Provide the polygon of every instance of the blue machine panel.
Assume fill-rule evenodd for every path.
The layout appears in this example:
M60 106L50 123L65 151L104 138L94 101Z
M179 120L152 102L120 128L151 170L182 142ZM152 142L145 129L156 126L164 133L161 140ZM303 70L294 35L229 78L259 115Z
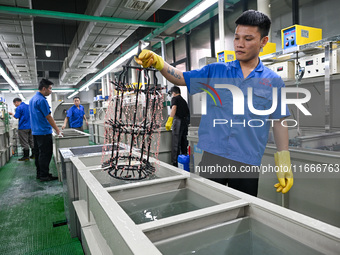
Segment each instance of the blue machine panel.
M219 52L218 55L218 62L223 62L224 64L225 60L225 52L223 51L221 52Z
M284 33L284 48L285 50L288 49L295 47L297 47L296 38L296 27L291 27L293 28L287 29Z

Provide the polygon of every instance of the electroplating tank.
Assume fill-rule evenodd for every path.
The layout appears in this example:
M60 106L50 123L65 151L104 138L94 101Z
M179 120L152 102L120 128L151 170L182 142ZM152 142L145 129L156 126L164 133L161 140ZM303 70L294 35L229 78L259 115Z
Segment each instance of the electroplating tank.
M338 248L340 244L340 229L296 212L221 185L161 162L150 161L155 165L157 178L136 182L108 186L107 183L102 184L99 175L108 174L88 162L94 162L94 158L70 158L77 170L79 185L79 201L74 202L78 217L81 224L83 242L87 253L104 252L108 254L202 254L223 254L227 252L233 254L267 254L271 251L281 254L338 254Z

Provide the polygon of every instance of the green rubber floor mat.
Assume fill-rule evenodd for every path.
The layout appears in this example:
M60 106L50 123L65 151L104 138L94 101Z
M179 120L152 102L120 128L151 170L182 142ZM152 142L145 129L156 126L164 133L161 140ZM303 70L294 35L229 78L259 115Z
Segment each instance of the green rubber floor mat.
M36 179L36 173L34 160L23 162L17 161L18 157L13 157L10 161L0 169L0 254L12 255L30 254L34 255L39 254L54 254L73 255L84 254L82 249L81 244L77 238L71 239L67 225L53 227L53 223L65 220L64 205L62 193L62 185L59 181L41 182ZM55 177L57 174L56 169L53 159L50 165L50 171Z

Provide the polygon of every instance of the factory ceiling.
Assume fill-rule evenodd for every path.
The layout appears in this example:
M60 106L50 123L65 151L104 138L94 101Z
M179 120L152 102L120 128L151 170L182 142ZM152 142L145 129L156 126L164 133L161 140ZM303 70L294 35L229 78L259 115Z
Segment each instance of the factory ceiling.
M56 87L71 88L81 86L95 73L132 46L140 39L153 31L158 23L164 23L195 0L60 0L56 1L36 0L0 0L0 6L23 8L39 12L40 15L22 15L3 12L0 18L0 51L1 65L5 67L15 81L20 89L36 88L39 80L44 77L53 81ZM70 14L78 14L101 17L108 17L135 20L156 25L144 26L122 23L85 22L71 16ZM47 11L61 12L61 18L50 18L54 16ZM0 83L0 88L7 89L10 88L3 79ZM46 56L46 50L51 51L51 56Z
M200 2L197 0L66 0L0 0L0 8L24 8L28 13L20 13L0 10L0 65L4 67L18 86L19 89L37 88L38 81L43 77L52 80L56 88L79 88L96 73L133 46L141 39L157 29L157 25L163 24L185 9L191 4ZM165 37L171 37L178 33L183 34L211 17L212 12L193 24L186 27L178 22L169 27L160 34ZM272 0L272 15L279 15L277 11L289 13L291 9L288 1ZM107 17L119 19L128 19L136 23L112 23L101 20L91 21L97 17L103 19ZM11 88L0 75L0 90ZM237 0L225 0L226 9L241 1ZM312 0L301 0L300 5L314 2ZM46 50L51 51L51 56L46 56ZM77 15L89 17L86 21ZM142 22L142 26L135 24ZM28 12L37 12L37 15Z

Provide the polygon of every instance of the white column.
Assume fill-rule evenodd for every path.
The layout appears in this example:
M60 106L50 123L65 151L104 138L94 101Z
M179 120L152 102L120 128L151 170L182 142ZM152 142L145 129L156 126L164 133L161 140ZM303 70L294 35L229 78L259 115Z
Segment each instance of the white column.
M219 0L218 3L218 8L219 26L219 30L220 48L218 51L226 50L225 49L225 38L224 21L224 0Z
M270 6L271 8L270 0L258 0L257 3L257 7L258 11L259 11L265 14L271 19L271 11ZM268 35L269 39L269 43L271 40L271 30Z

